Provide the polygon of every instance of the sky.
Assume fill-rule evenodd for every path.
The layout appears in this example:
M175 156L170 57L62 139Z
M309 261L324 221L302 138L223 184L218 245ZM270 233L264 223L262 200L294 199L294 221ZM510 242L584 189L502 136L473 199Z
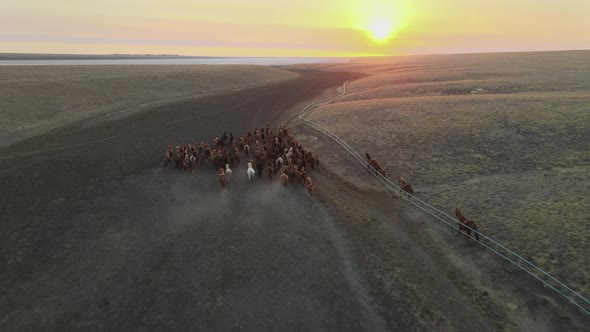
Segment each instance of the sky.
M590 49L590 0L365 0L61 0L0 0L0 53L135 54L171 54L205 56L318 57L345 57L389 55L491 52Z

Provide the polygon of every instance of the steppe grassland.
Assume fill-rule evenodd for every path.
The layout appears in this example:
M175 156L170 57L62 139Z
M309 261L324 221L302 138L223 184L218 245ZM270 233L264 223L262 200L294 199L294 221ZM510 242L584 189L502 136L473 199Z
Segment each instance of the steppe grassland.
M363 71L368 77L348 84L346 95L312 112L308 118L331 129L362 152L369 151L387 170L391 178L400 174L412 183L420 196L451 214L455 207L462 207L465 215L477 221L484 233L529 257L540 266L579 289L584 294L590 296L590 203L590 51L427 56L371 59L363 59L350 63L331 66L330 70Z
M34 136L79 120L115 112L129 113L160 104L180 99L206 95L212 93L278 82L296 77L295 73L270 67L238 65L125 65L106 66L100 65L90 66L63 65L65 66L0 66L0 146L12 143L20 139Z

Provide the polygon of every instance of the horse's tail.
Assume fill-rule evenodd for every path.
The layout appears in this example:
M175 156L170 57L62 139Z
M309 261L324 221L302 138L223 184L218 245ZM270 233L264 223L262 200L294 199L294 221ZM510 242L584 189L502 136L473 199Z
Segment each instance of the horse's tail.
M473 228L475 236L475 239L478 241L480 241L479 236L478 228L476 223L474 221L473 223Z

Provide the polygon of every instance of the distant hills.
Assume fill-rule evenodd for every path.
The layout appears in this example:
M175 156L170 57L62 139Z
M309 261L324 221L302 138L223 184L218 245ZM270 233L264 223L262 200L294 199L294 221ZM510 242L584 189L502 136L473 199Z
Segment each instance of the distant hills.
M224 58L222 57L194 56L186 56L166 54L115 54L105 55L83 54L54 54L32 53L0 53L0 60L109 60L132 59L207 59Z

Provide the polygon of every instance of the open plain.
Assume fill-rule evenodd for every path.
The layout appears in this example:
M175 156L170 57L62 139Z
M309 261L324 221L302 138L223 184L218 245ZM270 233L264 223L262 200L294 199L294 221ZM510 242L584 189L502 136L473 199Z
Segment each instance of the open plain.
M237 65L194 65L190 66L162 65L141 66L137 65L67 65L63 66L0 66L0 107L2 114L0 121L0 147L22 139L38 135L74 122L96 117L102 120L124 116L147 109L177 101L194 99L207 95L275 83L294 78L297 74L270 67Z
M357 70L371 75L348 85L347 94L312 112L309 119L326 126L361 151L367 151L384 166L392 178L401 175L413 184L419 196L452 214L455 207L461 207L466 214L480 223L482 232L526 255L542 268L563 279L585 294L590 294L590 234L590 52L586 51L432 56L362 60L355 63L336 66L340 70Z
M450 211L457 205L480 224L483 233L506 242L588 294L587 234L588 228L588 84L588 53L566 53L423 57L362 60L346 64L264 69L256 76L257 67L237 68L234 84L210 82L215 95L195 97L194 88L162 90L156 86L142 108L120 113L117 107L69 118L74 111L51 111L48 118L67 117L31 133L13 123L21 112L10 108L11 118L3 117L2 136L11 144L0 149L1 212L0 277L0 330L60 330L83 329L122 330L170 329L179 330L522 330L586 330L590 319L531 278L474 245L444 231L419 212L380 189L364 169L359 169L335 144L297 122L297 114L311 102L337 93L345 80L350 81L346 94L311 112L309 118L330 128L360 150L369 151L392 174L403 174L417 189L418 195ZM234 169L234 181L225 193L218 188L214 169L203 167L194 175L161 168L160 162L167 145L210 140L228 130L239 136L252 127L288 123L303 146L320 154L321 168L312 175L319 190L312 200L302 188L279 188L265 179L248 186L243 165ZM107 78L95 88L106 97L100 107L127 102L124 95L111 98L111 82ZM191 78L175 71L169 80L190 83ZM67 105L69 98L54 100L48 95L48 105ZM253 88L244 71L259 79ZM20 103L32 115L36 107ZM24 101L36 94L20 92Z

